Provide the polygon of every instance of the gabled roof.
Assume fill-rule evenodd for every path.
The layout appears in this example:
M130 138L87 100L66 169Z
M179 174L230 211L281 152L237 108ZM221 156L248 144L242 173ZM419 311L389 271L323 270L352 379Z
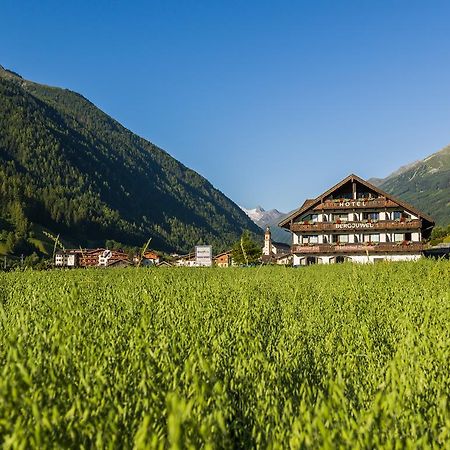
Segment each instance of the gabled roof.
M233 251L232 250L229 250L222 252L216 255L213 259L215 259L222 256L227 255L231 255Z
M331 194L350 181L355 181L378 193L378 194L387 198L393 201L407 210L424 219L434 225L434 220L428 215L418 210L411 205L389 194L354 174L350 174L345 178L334 186L317 197L313 200L306 200L301 207L296 210L278 224L281 227L285 227L292 220L322 202L324 198Z
M272 241L272 245L276 247L285 248L289 248L289 250L291 246L290 245L285 243Z
M151 251L148 251L144 253L143 256L144 259L158 259L159 257L155 252Z
M173 267L173 266L170 262L166 261L162 261L155 265L158 267Z

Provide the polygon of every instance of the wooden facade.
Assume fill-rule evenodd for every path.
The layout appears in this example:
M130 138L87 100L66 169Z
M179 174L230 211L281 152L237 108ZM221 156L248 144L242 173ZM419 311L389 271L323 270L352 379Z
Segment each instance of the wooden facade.
M317 198L306 200L301 207L278 224L292 232L292 252L294 256L294 265L314 263L327 263L340 261L371 262L382 259L397 260L405 260L416 259L421 256L424 247L423 240L430 236L434 223L432 218L401 200L393 197L355 175L350 175Z
M98 248L94 249L69 249L55 253L55 265L58 267L82 267L80 268L95 267L126 266L130 264L128 255L122 251L110 250L102 248Z
M214 264L218 267L230 267L232 264L232 250L228 250L230 251L226 251L219 254L214 257Z

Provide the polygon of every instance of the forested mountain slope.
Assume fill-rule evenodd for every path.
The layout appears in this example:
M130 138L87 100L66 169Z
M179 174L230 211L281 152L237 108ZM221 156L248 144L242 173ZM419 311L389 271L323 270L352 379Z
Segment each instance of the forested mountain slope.
M0 67L0 227L3 244L8 240L9 251L20 251L34 226L41 226L78 245L104 245L105 240L112 239L128 245L140 245L152 236L152 247L168 250L188 251L197 243L210 243L218 250L228 246L239 237L244 228L258 234L259 229L240 208L201 176L183 165L161 149L126 129L79 94L63 89L46 86L28 81Z
M445 225L450 223L450 145L420 161L405 166L384 179L372 179L371 181L385 191L401 198L432 216L438 225Z

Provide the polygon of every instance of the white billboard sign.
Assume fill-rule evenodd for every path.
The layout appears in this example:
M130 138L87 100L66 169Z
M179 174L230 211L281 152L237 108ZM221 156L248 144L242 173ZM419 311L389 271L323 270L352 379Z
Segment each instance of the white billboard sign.
M199 266L203 266L208 267L212 266L212 246L210 245L200 245L195 247L195 257L196 265Z

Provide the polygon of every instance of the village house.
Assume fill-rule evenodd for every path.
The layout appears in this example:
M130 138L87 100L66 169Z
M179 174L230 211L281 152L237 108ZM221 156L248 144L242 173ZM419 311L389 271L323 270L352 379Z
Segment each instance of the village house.
M292 250L294 266L318 263L327 264L347 261L360 262L376 262L382 260L415 260L421 257L424 246L422 241L430 236L434 223L431 217L403 201L388 194L366 181L352 174L316 198L306 200L301 207L280 222L279 226L292 232Z
M169 267L167 268L173 267L173 263L172 265L170 262L163 260L156 264L157 267Z
M99 248L95 249L69 249L58 251L55 255L55 267L110 267L112 266L117 267L121 266L122 267L130 264L129 259L127 254L121 251L104 249L105 248Z
M194 267L196 264L195 252L192 252L184 255L176 255L173 264L178 267Z
M292 253L284 253L286 254L282 254L276 255L273 259L273 263L277 264L278 265L291 266L293 263L293 257Z
M159 264L160 260L160 257L155 252L151 251L146 251L142 256L141 263L140 261L141 266L151 266Z
M232 250L228 250L219 254L214 257L214 264L218 267L228 267L232 266Z
M63 251L59 251L55 253L55 266L60 267L77 267L79 263L79 258L80 250L74 251L76 250L65 250Z

